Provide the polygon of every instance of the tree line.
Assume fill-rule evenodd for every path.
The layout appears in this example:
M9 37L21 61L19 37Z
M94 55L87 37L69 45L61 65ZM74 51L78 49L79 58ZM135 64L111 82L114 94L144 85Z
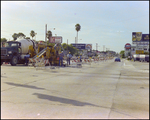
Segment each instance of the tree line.
M73 54L78 55L78 51L80 51L71 45L72 44L67 45L66 43L63 43L61 44L65 51L66 50L67 50L71 52L71 54ZM30 37L26 36L24 33L20 32L19 33L15 33L12 35L13 41L15 41L19 38L22 39L20 38L26 39L30 39ZM75 27L76 32L77 30L77 35L76 40L78 40L78 32L79 32L81 28L80 24L76 24ZM47 39L51 39L49 38L52 37L52 33L49 29L46 34ZM30 35L32 38L32 39L38 34L33 30L31 30ZM1 43L2 43L9 41L5 38L1 38ZM50 45L54 45L54 43L49 43L49 41L47 41L47 44ZM45 41L41 40L39 41L43 41L43 42ZM37 40L36 42L38 42Z

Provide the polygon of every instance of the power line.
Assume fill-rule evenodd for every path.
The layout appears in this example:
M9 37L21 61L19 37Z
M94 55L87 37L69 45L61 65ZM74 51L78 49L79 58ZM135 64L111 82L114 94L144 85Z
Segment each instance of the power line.
M12 30L12 28L10 31L27 31L31 32L32 28L31 30L14 30L16 29ZM5 30L0 30L3 32L10 32L6 30ZM44 31L42 30L33 30L36 31Z

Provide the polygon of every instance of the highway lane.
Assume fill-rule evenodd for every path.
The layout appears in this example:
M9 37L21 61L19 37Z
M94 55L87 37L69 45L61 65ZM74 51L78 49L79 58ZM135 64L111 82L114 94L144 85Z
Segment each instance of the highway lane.
M56 69L37 70L23 66L14 66L16 67L2 65L1 70L1 114L2 118L104 118L108 119L115 118L149 118L149 72L142 72L137 70L132 63L122 59L122 62L114 62L113 60L109 60L105 62L93 63L89 65L84 64L82 68L68 67Z

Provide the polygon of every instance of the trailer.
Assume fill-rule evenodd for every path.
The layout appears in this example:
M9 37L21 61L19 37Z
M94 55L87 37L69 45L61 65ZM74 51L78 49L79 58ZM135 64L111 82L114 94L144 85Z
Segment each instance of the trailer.
M133 57L134 63L135 61L144 62L149 62L149 55L141 54L134 54Z

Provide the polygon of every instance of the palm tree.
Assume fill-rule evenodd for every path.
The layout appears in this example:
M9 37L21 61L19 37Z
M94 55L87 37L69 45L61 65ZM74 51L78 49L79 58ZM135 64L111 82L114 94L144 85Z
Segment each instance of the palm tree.
M26 37L25 39L30 39L30 37Z
M33 37L37 34L32 30L31 29L30 35L32 38L33 40Z
M78 40L78 30L79 32L81 28L80 24L76 24L75 27L75 28L77 32L77 36L76 40Z
M25 35L24 34L20 32L19 34L18 32L18 37L16 38L25 38L27 36Z
M5 38L1 38L1 48L5 43L6 41L7 43L7 39Z
M15 32L12 36L14 41L17 40L18 36L17 32L16 34Z
M7 39L5 38L1 38L1 42L7 42Z
M51 36L52 38L52 33L49 29L49 31L47 31L46 36L50 41Z

